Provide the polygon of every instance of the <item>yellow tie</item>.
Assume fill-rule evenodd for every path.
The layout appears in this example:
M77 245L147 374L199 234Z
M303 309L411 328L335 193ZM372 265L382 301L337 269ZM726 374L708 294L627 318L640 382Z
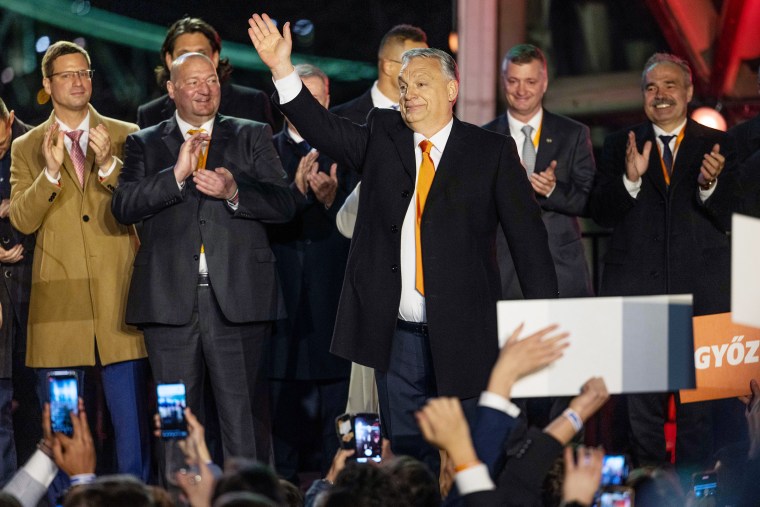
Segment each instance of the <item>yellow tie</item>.
M205 146L202 146L199 156L198 160L197 169L202 170L206 168L206 163L208 151L208 144L210 143L205 143ZM188 129L188 134L192 136L198 133L206 133L205 129Z
M416 225L415 229L416 241L416 281L415 286L417 291L424 296L424 280L422 260L421 229L421 220L427 197L435 175L435 166L430 155L430 151L434 144L427 140L422 140L419 145L422 150L422 161L419 170L417 186L417 190Z

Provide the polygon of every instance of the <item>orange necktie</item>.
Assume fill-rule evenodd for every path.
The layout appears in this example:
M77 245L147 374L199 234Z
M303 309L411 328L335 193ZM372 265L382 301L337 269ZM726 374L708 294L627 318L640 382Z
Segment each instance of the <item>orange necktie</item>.
M203 143L206 145L201 148L198 160L197 169L202 170L206 168L206 163L208 151L208 143ZM205 129L188 129L188 134L192 136L198 133L206 133Z
M424 296L424 280L422 260L421 229L421 220L427 197L435 175L435 166L430 155L430 151L434 144L427 140L422 140L419 145L422 150L422 161L419 170L417 186L417 190L416 225L415 229L416 241L416 281L415 286L417 291Z

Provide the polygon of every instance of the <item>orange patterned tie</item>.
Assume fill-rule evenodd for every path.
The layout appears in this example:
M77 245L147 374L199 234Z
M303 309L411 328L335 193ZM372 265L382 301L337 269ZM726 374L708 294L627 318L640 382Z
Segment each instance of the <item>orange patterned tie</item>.
M434 144L428 140L423 140L418 144L422 150L422 161L419 170L417 186L417 191L416 224L415 230L416 242L416 279L415 286L418 292L424 296L424 280L422 260L421 229L421 220L427 197L435 175L435 166L430 155L430 151Z
M208 151L208 143L204 143L201 148L198 160L197 169L200 170L206 169L206 163ZM206 133L205 129L191 129L187 131L190 136L194 135L198 133Z

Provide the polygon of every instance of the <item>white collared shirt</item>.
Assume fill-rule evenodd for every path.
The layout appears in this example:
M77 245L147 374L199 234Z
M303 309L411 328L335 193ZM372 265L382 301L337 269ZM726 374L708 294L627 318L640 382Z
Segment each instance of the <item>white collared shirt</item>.
M402 320L413 322L427 322L425 304L425 298L416 289L416 244L415 233L417 186L420 166L422 161L422 150L418 144L426 139L424 135L414 132L415 166L417 170L417 177L415 181L415 189L406 212L401 230L401 243L400 252L401 264L400 268L402 283L401 295L398 318ZM445 126L429 139L433 144L430 153L431 158L437 171L444 150L453 126L453 117Z
M370 92L372 101L374 107L381 108L385 108L397 110L399 105L398 100L394 101L390 99L386 96L380 90L378 86L378 81L375 81L372 87Z

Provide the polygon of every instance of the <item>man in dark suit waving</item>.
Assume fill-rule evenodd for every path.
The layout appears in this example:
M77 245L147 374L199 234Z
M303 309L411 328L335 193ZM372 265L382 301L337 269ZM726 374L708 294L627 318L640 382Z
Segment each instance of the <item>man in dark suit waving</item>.
M124 167L112 203L113 213L120 222L130 224L142 221L140 236L142 243L135 261L125 320L144 329L148 354L157 381L185 381L188 405L199 415L206 368L218 408L225 456L247 456L270 462L271 443L266 379L261 367L264 345L271 333L271 321L284 316L274 261L263 222L285 222L295 214L295 204L271 138L271 129L266 124L218 115L220 84L212 60L199 53L188 53L174 60L168 90L178 109L172 118L127 138Z
M473 407L498 352L495 303L501 292L494 250L495 234L499 221L508 241L526 297L555 297L557 292L555 273L539 211L512 140L459 121L452 114L459 87L456 63L443 51L418 48L405 53L400 70L400 111L374 109L362 126L326 112L302 85L290 60L292 44L288 22L283 26L284 38L267 16L254 15L249 21L249 35L263 61L270 67L278 90L275 102L308 142L338 162L362 173L362 193L331 349L333 353L376 369L382 419L394 451L420 457L437 469L437 453L423 442L413 415L432 394L460 397Z

